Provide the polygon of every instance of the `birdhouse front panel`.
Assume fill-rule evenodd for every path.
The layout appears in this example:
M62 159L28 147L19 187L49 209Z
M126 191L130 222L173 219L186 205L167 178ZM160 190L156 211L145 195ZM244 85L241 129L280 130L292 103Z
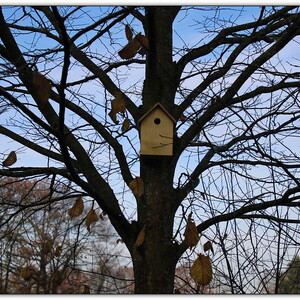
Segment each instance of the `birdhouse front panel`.
M143 155L171 156L173 155L173 143L174 123L171 118L167 115L165 111L158 106L157 106L145 116L141 122L140 126L140 133L141 145L140 154Z

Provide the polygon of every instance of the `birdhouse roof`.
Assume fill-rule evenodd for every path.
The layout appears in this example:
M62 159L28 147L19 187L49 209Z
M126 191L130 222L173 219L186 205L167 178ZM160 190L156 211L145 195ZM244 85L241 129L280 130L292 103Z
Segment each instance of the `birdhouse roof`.
M154 110L157 108L158 108L162 109L165 114L175 123L176 123L176 120L175 119L161 103L158 102L150 108L138 121L138 123L139 123L146 117Z

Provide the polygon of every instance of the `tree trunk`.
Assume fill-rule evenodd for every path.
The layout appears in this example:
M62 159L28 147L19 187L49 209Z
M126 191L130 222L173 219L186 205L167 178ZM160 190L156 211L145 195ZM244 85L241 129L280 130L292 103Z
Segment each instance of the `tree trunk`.
M147 7L146 12L146 24L145 29L147 37L149 41L149 50L147 56L146 71L143 92L143 101L144 113L157 102L161 102L166 108L173 108L175 93L176 93L175 70L175 65L173 61L173 48L172 41L173 43L172 28L174 19L178 10L177 8L171 7Z
M139 231L145 230L145 235L143 243L139 246L132 246L131 251L133 262L135 281L135 292L145 294L168 294L173 293L175 268L178 258L178 245L173 242L173 226L174 218L177 208L176 194L173 188L173 176L175 168L171 158L149 158L141 157L141 165L140 176L143 180L144 184L144 195L138 199L138 223ZM146 13L145 32L149 41L149 50L147 56L146 70L143 94L143 113L145 113L151 106L157 102L161 103L172 112L174 108L174 101L176 90L174 81L175 71L174 64L172 58L172 27L174 19L178 11L178 8L172 7L146 7Z
M141 252L135 254L133 258L134 273L135 281L135 294L172 294L174 289L174 277L175 273L176 261L174 261L174 256L169 249L169 248L156 241L151 241L150 242L148 238L147 244L151 247L145 251L140 251L138 248L136 252Z
M177 252L178 245L173 242L173 226L174 216L177 208L176 201L176 196L174 192L172 178L173 168L170 164L170 158L163 159L143 159L141 165L141 176L144 182L144 195L139 199L138 206L138 223L141 231L144 227L145 233L145 237L143 243L139 246L133 246L132 252L135 280L135 292L139 293L160 294L173 293L174 277L176 264L178 259Z

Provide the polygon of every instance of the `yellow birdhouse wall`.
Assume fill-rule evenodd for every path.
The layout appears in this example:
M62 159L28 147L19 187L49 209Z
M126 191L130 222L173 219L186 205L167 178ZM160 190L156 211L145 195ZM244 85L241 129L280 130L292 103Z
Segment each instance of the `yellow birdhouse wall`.
M173 156L173 144L174 124L174 120L158 105L151 110L147 115L143 117L140 123L140 140L141 144L140 153L142 155Z

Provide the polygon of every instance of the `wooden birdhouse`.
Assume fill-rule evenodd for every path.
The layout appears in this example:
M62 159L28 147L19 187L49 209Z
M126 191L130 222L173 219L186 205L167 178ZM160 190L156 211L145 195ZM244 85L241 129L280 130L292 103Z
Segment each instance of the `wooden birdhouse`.
M173 156L173 147L174 125L176 121L173 117L160 103L156 103L153 107L146 112L139 120L140 130L140 145L141 143L140 153L141 155L162 156Z

